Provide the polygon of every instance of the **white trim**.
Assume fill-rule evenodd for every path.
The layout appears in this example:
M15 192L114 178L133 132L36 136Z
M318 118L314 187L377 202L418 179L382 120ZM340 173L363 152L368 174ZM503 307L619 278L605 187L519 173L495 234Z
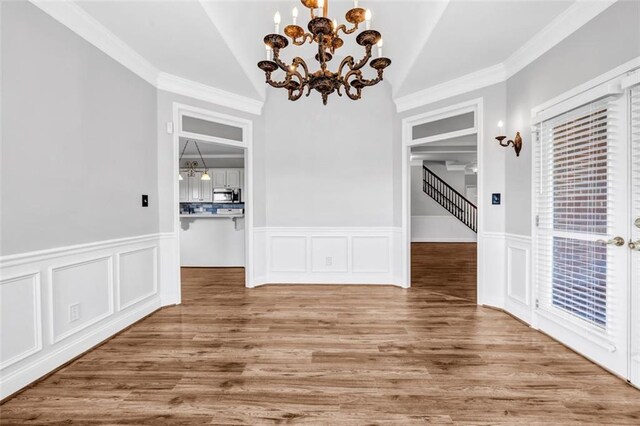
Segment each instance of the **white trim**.
M50 314L48 315L49 329L50 343L55 344L113 315L114 311L113 296L114 292L113 265L113 255L105 255L94 258L67 263L57 266L50 267L47 274L50 278L48 282L48 291L49 297L46 311ZM54 324L55 326L54 315L55 311L53 295L53 289L55 285L54 276L55 272L100 262L106 261L108 272L107 278L108 298L108 309L103 313L82 324L70 329L62 334L56 334Z
M44 376L61 365L104 341L147 315L152 313L161 307L159 300L154 299L119 317L115 318L101 326L92 330L77 340L71 341L23 366L7 375L3 375L0 379L0 400L5 398Z
M68 28L82 38L150 84L158 89L204 101L256 115L260 115L264 102L229 92L164 72L157 68L73 1L60 1L30 0L31 3Z
M160 238L172 235L166 234L149 234L145 235L93 242L36 251L22 253L11 255L7 255L0 257L0 268L6 268L23 264L28 263L47 260L53 258L85 252L93 250L97 250L151 241Z
M87 350L165 304L175 303L174 293L167 293L171 288L169 282L173 277L171 271L160 266L163 261L171 262L174 239L173 233L159 233L151 235L124 238L31 252L1 257L0 268L1 284L23 277L34 277L34 282L24 281L24 286L36 285L35 292L28 292L36 309L33 325L31 319L22 325L33 327L38 343L32 349L3 362L0 377L0 399L4 398ZM107 285L108 296L103 306L84 317L88 321L68 330L55 331L53 319L60 315L58 309L67 309L54 299L52 290L56 283L55 272L97 262L105 266L93 270L94 274L86 280L99 280ZM116 293L117 259L123 254L151 249L153 253L154 294L138 299L125 310L116 311ZM8 328L17 325L1 323L0 335L6 332ZM2 303L12 303L3 299Z
M115 276L116 299L116 310L119 312L139 303L140 302L158 294L158 246L148 246L146 247L138 248L122 252L116 254L114 263L116 268ZM151 292L142 295L121 305L121 271L122 273L121 264L121 260L123 256L146 251L148 251L151 250L153 255L153 288Z
M177 124L172 140L173 144L173 177L178 176L180 167L179 162L179 138L185 136L200 140L214 142L225 145L245 149L244 195L245 203L245 283L246 287L251 288L255 286L254 277L254 208L253 141L253 122L250 120L226 114L219 113L202 108L180 103L173 102L173 122ZM182 127L182 116L188 116L242 128L243 142L211 137L184 131ZM172 205L174 218L174 234L179 235L180 225L179 204L180 204L178 179L174 178L173 199ZM173 268L178 277L180 269L180 255L179 243L176 252ZM175 284L174 293L181 294L181 284L178 278Z
M504 62L507 79L514 75L575 32L577 30L615 3L618 0L600 0L596 1L576 1L518 49Z
M401 283L404 288L408 288L412 285L410 281L411 273L411 191L410 184L411 178L410 155L412 146L424 143L412 140L412 130L414 126L474 111L474 127L478 137L478 151L477 156L478 166L478 201L484 200L483 195L484 162L483 123L484 116L483 109L483 97L471 100L403 119L402 124L402 146L401 150L402 172L401 178L402 186L401 256ZM482 261L483 240L484 236L483 213L484 206L478 205L478 211L477 248L478 264L477 278L478 282L478 303L481 302L482 291L484 287Z
M399 229L391 227L265 227L255 229L255 234L260 236L260 247L264 252L265 269L254 281L255 285L276 284L341 284L390 285L399 286L399 267L397 260ZM325 255L335 259L331 265L313 264ZM314 241L333 241L333 245L315 245Z
M263 103L264 102L250 98L212 87L207 85L163 72L158 73L156 86L158 89L200 100L222 106L260 116Z
M506 81L572 34L617 1L617 0L583 1L578 0L541 30L504 61L494 65L401 97L394 99L398 113L426 105Z
M506 80L506 72L503 64L497 64L445 82L419 91L405 96L394 99L397 108L397 112L400 113L439 101L486 87L502 82Z
M531 109L531 118L539 122L538 116L548 110L566 102L571 102L575 105L580 106L582 102L587 104L590 100L594 100L599 96L604 96L609 92L614 92L620 89L620 82L614 82L614 87L610 87L604 84L620 77L626 74L630 74L640 67L640 56L639 56L607 72L596 77L557 96Z
M41 275L40 271L9 277L0 280L0 286L10 283L28 278L32 278L32 282L34 298L33 302L34 316L33 320L34 324L34 346L31 348L8 359L4 360L0 363L0 371L42 350L43 346L43 334L41 316L41 292Z

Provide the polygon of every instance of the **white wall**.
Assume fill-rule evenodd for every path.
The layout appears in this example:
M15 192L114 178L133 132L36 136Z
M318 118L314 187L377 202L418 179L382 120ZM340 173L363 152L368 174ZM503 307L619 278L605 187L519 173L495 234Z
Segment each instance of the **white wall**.
M383 83L363 91L364 100L354 101L334 94L329 100L329 105L324 106L317 93L296 102L288 101L283 90L270 89L264 111L266 135L265 173L267 182L266 201L267 227L387 227L393 225L392 150L394 142L392 126L395 115L389 85Z
M159 265L171 263L165 237L159 231L156 125L156 89L96 49L28 2L0 2L2 50L2 165L0 171L1 190L0 323L0 399L4 398L169 302L159 294L164 282ZM141 193L150 195L150 208L141 208ZM71 317L71 306L77 307L77 318Z
M156 143L156 89L120 65L28 2L2 2L2 128L0 200L2 239L0 254L8 255L75 244L154 233L158 232L157 152ZM149 208L141 208L141 194L150 195Z
M393 137L395 113L389 85L384 83L363 91L364 100L357 102L335 95L329 99L329 105L324 106L317 92L296 102L288 101L285 91L270 89L264 109L265 143L264 152L265 202L266 226L256 228L256 274L258 283L281 282L314 283L365 283L398 284L399 264L399 233L393 228L394 192L393 148L401 142Z
M180 222L180 265L184 267L245 267L245 242L244 219L237 219L238 225L230 218L195 218L181 217Z

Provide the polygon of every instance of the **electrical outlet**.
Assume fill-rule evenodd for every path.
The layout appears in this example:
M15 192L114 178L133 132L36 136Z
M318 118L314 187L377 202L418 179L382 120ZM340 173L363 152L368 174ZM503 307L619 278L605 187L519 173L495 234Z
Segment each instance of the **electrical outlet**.
M325 260L325 265L328 266L332 266L332 257L326 257Z
M73 322L79 320L80 318L80 305L76 303L69 306L69 322Z

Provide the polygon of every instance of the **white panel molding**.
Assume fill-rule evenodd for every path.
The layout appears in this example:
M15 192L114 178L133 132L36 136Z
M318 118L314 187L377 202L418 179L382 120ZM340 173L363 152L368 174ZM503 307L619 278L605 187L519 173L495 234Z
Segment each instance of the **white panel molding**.
M0 257L0 274L3 278L0 285L24 277L35 277L31 280L26 279L23 285L36 289L27 293L32 295L37 317L24 326L33 327L34 320L37 325L38 343L27 351L3 361L0 377L0 399L7 397L34 381L163 306L180 302L179 295L174 294L174 289L179 288L174 281L179 279L179 271L174 271L170 259L176 259L176 236L172 233L163 233L103 241ZM79 276L82 281L75 284L90 285L95 281L108 285L107 301L100 299L100 309L95 312L82 312L87 321L71 329L62 329L54 336L53 318L67 315L68 306L60 307L56 305L53 292L56 278L56 271L64 271L89 265L96 262L105 262L106 266L99 268L88 268ZM116 263L119 256L151 249L153 255L154 293L132 301L126 310L115 311ZM0 335L17 325L1 323ZM151 270L145 262L144 270ZM63 315L55 309L64 309ZM103 306L108 307L107 312L102 311ZM44 331L50 335L44 339ZM166 265L161 266L161 261L166 261ZM40 280L42 284L42 294L40 290Z
M116 255L115 267L116 271L115 275L116 279L116 309L119 311L124 310L132 306L157 294L158 292L158 246L149 246L137 249L121 252ZM153 256L153 263L152 267L153 273L152 280L153 284L150 292L141 295L129 301L123 303L122 298L122 276L123 272L122 263L122 257L144 252L146 251L151 251Z
M161 71L139 54L132 48L73 1L62 1L30 0L30 2L60 23L156 88L162 90L227 107L252 114L260 115L263 102L219 89Z
M436 102L506 81L514 75L565 39L616 2L618 0L610 0L590 1L578 0L537 33L503 62L430 87L411 94L394 99L398 113Z
M504 309L506 269L505 266L505 234L501 232L484 232L478 236L483 241L478 246L478 258L480 275L479 280L482 284L478 289L478 304Z
M506 267L506 285L505 304L504 309L511 314L519 318L529 324L532 322L533 310L533 304L532 273L531 269L532 259L532 238L527 236L505 233L506 254L507 258ZM524 256L524 269L521 265L517 265L513 258L518 254Z
M42 330L41 311L41 276L40 272L34 272L17 276L4 278L0 282L0 286L18 282L27 279L31 281L31 289L33 297L32 301L34 313L32 320L33 322L33 329L34 339L32 347L25 350L7 359L0 360L0 371L42 350L43 343L42 338L43 334ZM0 300L0 310L2 307L4 300ZM2 330L3 334L7 331ZM12 303L15 301L9 301Z
M483 88L502 82L506 80L506 72L503 64L497 64L451 80L442 83L402 97L394 99L398 113L400 113L442 100Z
M46 311L48 312L49 337L52 344L57 343L65 339L86 329L110 316L114 314L113 295L113 256L109 255L75 262L65 263L59 266L49 268L48 276L50 277L48 284L48 294ZM55 302L53 295L56 284L55 276L56 272L80 268L102 262L106 262L107 278L106 276L107 284L108 298L106 311L92 318L88 321L70 329L64 333L57 334L54 326L54 314L56 311ZM101 277L94 277L91 282L98 281Z
M265 267L259 267L253 285L257 286L267 284L375 284L400 286L399 264L396 253L400 246L399 242L401 234L398 228L379 227L369 228L329 228L299 227L293 228L267 227L255 229L255 251L256 263ZM317 263L328 257L333 258L330 265ZM264 260L260 261L259 256L264 256Z
M0 399L4 399L46 375L57 368L111 337L141 319L157 310L161 307L158 299L153 299L141 305L121 316L116 317L109 321L92 328L78 339L50 347L48 351L32 356L30 362L23 364L18 362L16 370L11 369L0 377Z

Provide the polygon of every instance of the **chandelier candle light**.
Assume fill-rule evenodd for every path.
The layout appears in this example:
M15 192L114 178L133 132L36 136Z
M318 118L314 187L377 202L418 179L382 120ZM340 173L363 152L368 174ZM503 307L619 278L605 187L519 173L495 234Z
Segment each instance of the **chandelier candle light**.
M346 21L351 24L351 28L328 18L328 0L301 0L302 4L310 10L309 32L305 32L303 28L297 25L298 7L292 9L292 25L287 25L284 29L284 33L294 45L300 46L306 43L318 45L318 53L314 56L321 68L311 74L305 61L298 56L294 57L291 64L287 64L280 58L280 51L289 45L288 39L279 34L281 19L279 11L274 16L274 33L264 37L267 59L258 63L258 67L266 73L266 82L273 87L287 89L289 101L297 101L305 92L308 97L313 88L322 95L323 105L327 104L328 96L335 92L342 97L342 87L348 97L353 100L361 99L362 88L375 85L383 80L383 71L391 64L391 60L382 56L383 41L380 32L370 29L372 12L358 7L358 1L354 0L354 8L348 11L345 16ZM356 42L365 48L365 56L356 62L352 56L345 57L341 62L336 73L328 70L327 62L331 61L336 51L344 45L344 40L339 36L353 34L364 21L366 29L357 35ZM375 79L364 79L362 68L368 63L378 73ZM278 70L284 71L286 77L281 81L272 80L272 73ZM374 44L378 46L377 58L370 61ZM322 16L316 16L316 9L320 9Z

